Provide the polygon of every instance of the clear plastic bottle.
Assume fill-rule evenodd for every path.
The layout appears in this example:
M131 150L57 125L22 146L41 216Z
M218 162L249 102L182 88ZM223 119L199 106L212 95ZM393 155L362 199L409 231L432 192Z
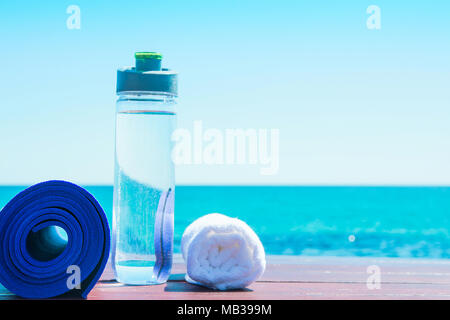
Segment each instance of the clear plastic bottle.
M167 281L172 266L174 197L175 193L174 166L171 157L172 146L171 137L175 124L175 110L177 91L177 74L167 69L161 69L161 54L149 52L145 53L136 53L136 67L118 69L117 90L118 97L116 115L115 170L113 216L113 228L112 263L116 278L121 283L136 285L159 284Z

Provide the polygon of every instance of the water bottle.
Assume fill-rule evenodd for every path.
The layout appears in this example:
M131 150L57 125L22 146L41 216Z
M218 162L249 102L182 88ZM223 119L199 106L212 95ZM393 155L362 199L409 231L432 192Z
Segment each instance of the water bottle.
M117 90L118 98L116 106L115 157L115 169L113 215L113 241L111 254L112 264L116 278L121 283L133 285L159 284L167 281L172 266L174 198L175 194L174 167L171 157L172 145L171 136L174 129L176 115L175 110L177 91L177 73L161 67L162 55L154 52L140 52L135 54L136 63L135 67L128 67L117 70Z

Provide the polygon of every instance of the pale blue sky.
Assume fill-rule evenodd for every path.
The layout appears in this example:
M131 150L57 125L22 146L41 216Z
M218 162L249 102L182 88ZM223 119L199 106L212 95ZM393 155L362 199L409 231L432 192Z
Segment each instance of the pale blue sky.
M278 128L280 132L280 170L276 176L260 176L259 167L219 166L181 166L177 168L177 183L185 184L450 184L450 3L446 1L332 1L82 1L1 1L0 6L1 69L0 86L0 184L26 184L56 178L84 184L111 184L113 180L114 121L116 68L133 63L133 52L145 50L163 52L165 65L180 72L179 126L190 129L194 120L201 120L206 128ZM73 3L81 8L81 30L68 30L66 8ZM381 8L381 30L368 30L366 8L373 3Z

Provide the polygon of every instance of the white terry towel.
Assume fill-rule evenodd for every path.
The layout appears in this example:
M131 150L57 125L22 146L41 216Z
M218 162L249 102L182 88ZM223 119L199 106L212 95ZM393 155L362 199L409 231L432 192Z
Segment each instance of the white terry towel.
M244 288L259 278L263 273L266 265L264 248L256 233L243 221L216 213L212 213L199 218L187 227L182 237L181 246L183 257L187 265L187 273L186 278L188 282L220 290Z

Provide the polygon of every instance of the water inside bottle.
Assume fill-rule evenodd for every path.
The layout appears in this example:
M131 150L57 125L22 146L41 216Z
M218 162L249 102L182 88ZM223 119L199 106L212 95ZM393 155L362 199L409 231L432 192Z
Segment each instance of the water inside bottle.
M127 284L155 284L165 282L169 275L172 262L174 190L174 171L171 156L172 147L171 136L174 127L175 113L154 111L128 111L118 113L116 120L116 150L113 227L114 246L113 251L113 267L118 281Z

